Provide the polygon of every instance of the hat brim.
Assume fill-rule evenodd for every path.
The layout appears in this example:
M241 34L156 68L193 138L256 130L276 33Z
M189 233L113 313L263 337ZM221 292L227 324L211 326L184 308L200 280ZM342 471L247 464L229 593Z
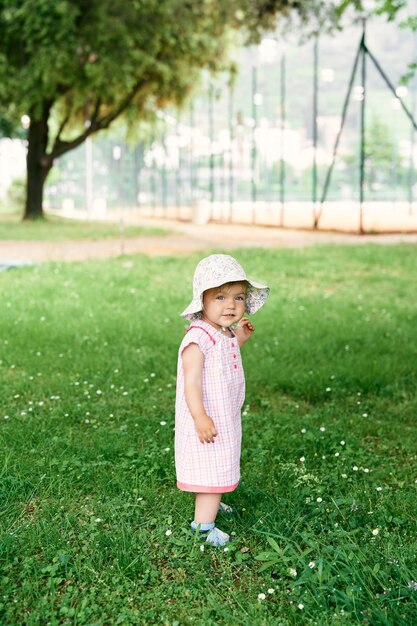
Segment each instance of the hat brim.
M246 306L245 311L249 314L254 314L262 307L269 295L270 289L269 287L250 279L246 278L242 280L249 285L246 295L245 302ZM180 315L187 320L192 321L199 318L203 309L203 292L201 292L198 297L193 298L193 299L189 305ZM211 285L205 289L218 287L224 284L224 280L220 283Z

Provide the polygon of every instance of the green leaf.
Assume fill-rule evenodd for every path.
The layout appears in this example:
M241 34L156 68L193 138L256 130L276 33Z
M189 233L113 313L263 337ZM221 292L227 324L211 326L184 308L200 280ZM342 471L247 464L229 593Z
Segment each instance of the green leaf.
M282 554L283 552L283 551L280 547L276 541L276 540L269 536L267 536L267 540L270 545L278 554Z

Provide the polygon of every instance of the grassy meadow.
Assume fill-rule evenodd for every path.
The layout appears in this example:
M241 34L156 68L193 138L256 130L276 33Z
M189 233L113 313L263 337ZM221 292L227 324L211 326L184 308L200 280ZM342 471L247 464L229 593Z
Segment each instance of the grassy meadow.
M251 278L271 284L271 298L254 319L256 334L242 350L248 387L243 419L242 479L239 488L224 499L236 512L218 519L218 526L236 537L226 550L200 546L188 529L193 513L192 496L176 490L173 455L174 404L177 351L185 326L179 314L191 299L192 274L201 254L187 257L130 257L70 264L52 263L0 273L0 624L37 625L198 625L202 626L372 625L411 626L417 615L416 501L417 491L417 315L416 246L324 246L295 250L242 250L234 253Z
M0 211L0 240L33 241L64 241L95 240L107 238L150 236L168 234L168 230L159 228L119 224L120 223L79 221L72 219L67 219L53 215L47 215L44 220L22 222L22 217L20 213L8 213Z

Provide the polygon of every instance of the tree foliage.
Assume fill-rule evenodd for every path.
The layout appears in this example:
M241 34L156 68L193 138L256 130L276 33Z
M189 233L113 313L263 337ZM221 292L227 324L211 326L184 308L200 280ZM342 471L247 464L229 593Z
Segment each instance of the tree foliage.
M138 120L150 117L160 108L170 104L181 104L195 84L202 69L216 71L224 68L233 32L240 31L246 41L255 41L263 30L274 27L277 17L295 13L302 23L314 23L316 27L335 13L336 4L322 0L0 0L0 132L10 135L21 131L21 116L28 115L31 119L28 134L28 194L25 216L42 215L43 185L55 159L79 145L91 134L107 128L123 113ZM385 4L395 4L395 0L384 0Z
M124 112L139 119L148 116L169 103L180 104L197 81L199 71L203 68L215 71L224 67L232 31L243 30L247 38L256 39L262 29L271 26L277 15L297 10L304 20L321 12L326 4L320 0L203 0L196 2L192 0L0 0L0 129L9 135L21 128L21 115L28 115L31 121L28 133L28 201L36 196L32 210L27 203L26 212L41 214L43 184L55 158L81 144L91 134L106 128Z
M256 37L260 29L270 26L277 13L286 13L295 6L305 16L319 5L315 2L268 1L203 0L198 2L174 0L1 0L0 5L0 99L4 129L19 128L22 114L27 114L34 119L41 119L46 109L53 111L58 122L54 137L50 136L48 148L51 159L58 156L87 135L107 127L123 112L129 109L141 117L169 103L180 103L195 83L200 69L218 70L224 65L230 37L230 29L245 28L247 36ZM86 116L92 121L88 128L83 127ZM82 131L78 136L74 130Z

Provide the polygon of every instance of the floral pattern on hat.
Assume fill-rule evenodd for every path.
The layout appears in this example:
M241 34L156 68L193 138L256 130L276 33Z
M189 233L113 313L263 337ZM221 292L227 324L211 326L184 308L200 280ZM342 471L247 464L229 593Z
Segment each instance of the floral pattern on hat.
M246 312L252 314L259 310L266 300L270 290L268 286L256 282L248 278L242 267L231 255L215 254L204 258L198 264L194 274L193 285L193 299L190 304L181 314L181 316L191 321L200 317L203 306L203 293L209 289L217 287L230 282L245 282L249 285L246 294Z

